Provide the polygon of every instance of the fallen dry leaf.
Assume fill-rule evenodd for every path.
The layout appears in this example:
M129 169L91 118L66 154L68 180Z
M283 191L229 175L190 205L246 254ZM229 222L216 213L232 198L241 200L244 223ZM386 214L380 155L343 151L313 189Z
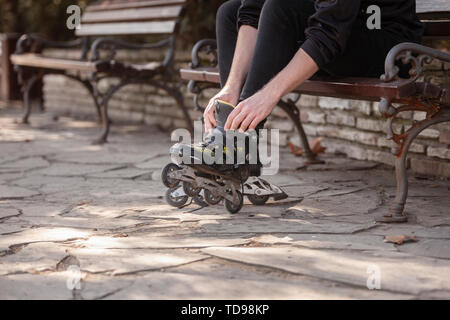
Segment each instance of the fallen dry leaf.
M88 200L86 201L82 201L71 203L76 206L80 206L87 205L92 203L92 200Z
M401 245L406 242L417 242L418 240L417 238L413 236L403 235L392 235L390 236L386 236L384 240L384 242L390 242L399 245Z
M114 238L127 238L128 236L128 234L122 233L121 234L117 234L112 237Z
M320 153L324 153L326 149L326 148L321 145L322 138L319 137L310 142L310 147L312 152L316 155ZM288 146L290 149L291 153L297 156L303 156L304 152L302 148L294 145L294 144L290 142L289 141Z

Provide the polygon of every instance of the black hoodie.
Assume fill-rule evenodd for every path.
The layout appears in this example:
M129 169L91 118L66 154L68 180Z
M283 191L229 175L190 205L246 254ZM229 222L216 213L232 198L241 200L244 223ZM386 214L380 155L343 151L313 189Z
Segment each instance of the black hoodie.
M366 19L370 16L365 12L370 5L376 5L380 7L381 11L381 28L391 36L402 42L406 41L411 42L419 42L423 33L423 27L416 15L416 7L415 0L374 0L370 1L364 0L315 0L315 5L316 13L311 16L308 21L308 27L305 31L306 41L302 44L301 48L306 51L317 64L322 67L333 61L335 57L343 53L353 25L356 19ZM265 0L241 0L242 4L239 10L238 17L238 26L245 25L249 25L257 28L262 7L263 7ZM300 1L314 1L312 0L297 0Z

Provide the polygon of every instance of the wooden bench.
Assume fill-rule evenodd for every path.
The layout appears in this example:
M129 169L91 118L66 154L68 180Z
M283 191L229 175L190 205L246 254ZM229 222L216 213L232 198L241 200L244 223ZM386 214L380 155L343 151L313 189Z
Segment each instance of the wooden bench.
M30 91L35 84L46 74L61 74L78 81L89 91L95 103L100 121L103 125L102 133L96 142L102 143L106 142L110 127L110 121L108 117L108 103L112 96L123 86L140 83L150 85L161 89L174 98L177 104L182 111L189 129L193 130L192 122L183 101L183 97L177 86L173 83L173 77L176 73L173 66L175 49L175 41L179 31L179 23L185 12L186 0L143 0L137 1L115 0L99 1L87 7L81 19L81 27L74 32L79 39L65 43L50 41L36 35L23 35L18 43L16 53L10 57L14 64L22 86L25 111L22 122L27 123L31 112ZM141 64L115 61L116 52L118 48L141 50L149 50L163 48L167 48L164 60L160 61L152 61ZM42 55L42 48L76 48L81 48L81 57L76 60L48 58ZM135 43L123 40L123 36L154 36L164 39L149 43ZM120 79L119 83L110 87L106 92L101 92L98 88L99 81L106 78L116 78ZM102 50L107 52L107 58L101 58ZM61 27L66 27L64 22Z
M393 152L396 157L396 167L397 195L388 213L376 218L380 222L406 222L407 218L404 209L408 193L408 183L406 169L406 159L409 148L413 140L425 129L434 124L450 121L450 88L446 87L417 81L422 74L424 65L436 59L450 63L450 54L417 44L404 43L398 45L391 50L386 59L385 66L386 72L380 79L372 78L355 78L315 77L307 81L293 91L299 95L303 94L374 101L380 101L379 108L381 114L387 118L387 138L393 140L396 145ZM192 62L190 68L181 70L182 79L190 81L188 86L191 92L195 94L194 102L197 108L202 110L198 103L198 97L206 88L219 87L220 80L217 65L216 41L212 39L206 39L199 42L194 46L192 54ZM417 2L417 12L426 28L425 39L450 39L450 0L423 0ZM296 105L298 99L285 101L281 100L278 105L284 110L296 126L306 158L312 163L318 161L310 149L307 137L301 123L299 110ZM392 128L392 123L398 114L407 111L420 111L426 113L426 120L412 123L412 127L404 133L395 133ZM395 64L398 59L411 64L410 78L405 79L398 76L399 70Z

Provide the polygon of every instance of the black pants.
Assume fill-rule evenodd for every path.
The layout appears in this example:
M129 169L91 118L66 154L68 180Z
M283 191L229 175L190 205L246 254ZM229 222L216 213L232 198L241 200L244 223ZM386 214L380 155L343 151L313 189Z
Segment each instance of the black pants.
M247 78L241 94L241 101L253 95L265 85L287 65L299 49L305 38L304 32L307 27L307 20L315 11L313 0L267 0L263 8L259 23L255 52ZM402 41L382 30L369 30L366 26L366 21L359 17L354 24L346 49L343 55L336 58L334 62L323 68L320 72L336 76L355 76L378 77L384 73L384 59L391 48ZM237 21L237 14L241 0L229 0L220 7L217 14L217 35L220 73L222 86L227 82L235 50L238 32Z

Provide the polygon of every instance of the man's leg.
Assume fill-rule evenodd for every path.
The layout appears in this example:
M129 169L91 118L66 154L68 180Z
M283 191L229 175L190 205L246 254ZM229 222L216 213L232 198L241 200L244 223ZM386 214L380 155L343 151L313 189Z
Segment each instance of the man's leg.
M287 65L305 40L305 30L308 26L307 22L310 15L315 14L314 2L310 0L267 0L264 6L260 20L258 38L252 65L249 72L241 97L241 101L247 99L258 91L265 85ZM385 30L368 30L365 19L357 18L352 28L352 32L347 42L347 46L343 54L339 56L331 63L320 70L320 74L326 74L338 76L344 76L379 77L384 71L384 61L390 49L400 42L408 41L408 39L398 39Z
M294 56L305 39L304 31L307 27L307 19L315 12L314 1L310 0L267 0L263 8L259 23L258 38L256 45L255 52L251 67L241 95L241 100L245 100L257 92L284 68L285 68Z
M228 78L233 60L238 35L237 22L237 16L239 8L241 4L241 0L230 0L221 5L217 13L216 24L216 30L218 46L218 54L219 68L222 88L224 86Z
M365 19L357 18L353 25L351 34L347 42L346 48L343 54L339 56L331 63L322 68L328 74L337 76L372 77L379 78L384 72L384 65L385 59L390 49L399 43L408 41L408 39L397 39L388 32L383 30L371 30L367 28Z

